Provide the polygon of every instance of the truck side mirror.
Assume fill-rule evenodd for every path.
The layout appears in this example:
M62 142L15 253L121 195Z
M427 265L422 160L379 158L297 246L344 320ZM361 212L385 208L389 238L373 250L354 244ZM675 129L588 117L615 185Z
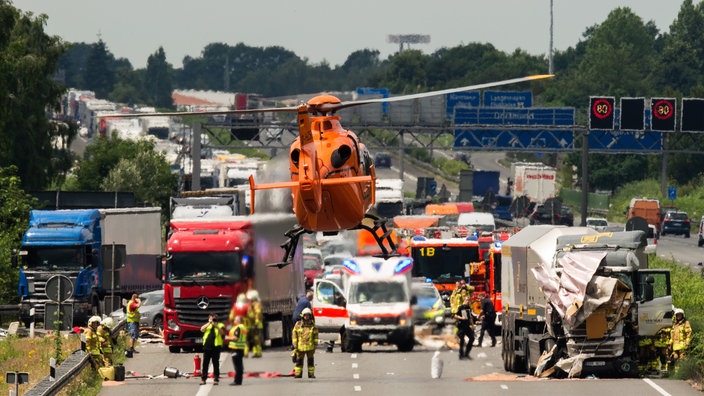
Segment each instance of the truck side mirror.
M18 268L19 266L18 253L17 249L12 249L11 252L11 261L12 265L14 268Z
M654 286L653 288L654 279L652 276L648 276L645 278L645 282L643 285L643 301L650 301L654 299Z
M161 255L157 257L156 258L155 274L157 279L158 279L163 283L164 279L163 278L163 266L166 261L166 257Z

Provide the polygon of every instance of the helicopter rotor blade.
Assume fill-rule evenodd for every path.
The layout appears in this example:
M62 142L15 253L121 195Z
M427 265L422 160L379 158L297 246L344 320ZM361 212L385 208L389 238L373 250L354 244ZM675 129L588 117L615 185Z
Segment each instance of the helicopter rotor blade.
M375 103L385 103L416 99L449 94L452 93L476 90L524 82L554 77L554 74L545 74L541 75L535 75L499 81L447 89L414 94L396 96L387 98L380 98L334 103L306 104L309 113L329 114L341 109L356 106ZM162 116L172 117L193 116L204 116L238 114L255 114L269 112L298 112L301 106L288 106L286 107L260 108L256 109L234 110L225 110L193 112L131 113L98 114L97 118L136 118Z
M505 80L447 89L414 94L404 95L385 98L381 98L344 102L335 104L333 103L327 103L319 105L316 109L323 113L333 112L344 108L374 103L386 103L423 98L460 92L476 90L530 81L555 77L554 74L544 74L542 75L535 75Z

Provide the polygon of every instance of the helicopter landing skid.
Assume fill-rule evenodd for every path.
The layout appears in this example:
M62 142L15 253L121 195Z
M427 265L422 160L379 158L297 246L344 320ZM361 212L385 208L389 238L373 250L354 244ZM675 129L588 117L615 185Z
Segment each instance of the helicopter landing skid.
M365 230L371 233L376 241L382 252L383 253L373 256L387 259L393 256L397 256L397 247L391 236L392 230L388 229L386 225L387 219L378 217L372 214L367 213L364 218L372 219L374 226L365 225L363 221L357 228ZM377 232L380 228L383 234L378 236ZM388 249L384 242L385 240L388 245Z
M303 228L299 225L297 225L292 228L284 233L284 235L289 238L286 242L280 245L284 250L284 255L281 262L277 263L266 264L270 267L275 267L280 269L292 263L296 252L296 248L301 235L304 233L310 232Z

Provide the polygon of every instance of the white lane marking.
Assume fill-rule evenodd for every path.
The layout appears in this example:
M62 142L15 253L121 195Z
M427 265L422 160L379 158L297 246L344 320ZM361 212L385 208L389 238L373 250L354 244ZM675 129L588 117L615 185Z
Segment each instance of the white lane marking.
M644 378L643 381L645 382L662 395L665 396L671 396L671 394L666 391L662 388L656 384L651 380L647 378Z
M357 355L358 354L355 353L351 354L351 358L354 359L358 358L357 357Z
M359 379L360 377L358 373L354 373L353 375L353 379Z
M359 392L361 392L362 389L361 386L354 386L354 391Z
M500 388L504 390L508 390L509 387L506 385L502 384L501 386L500 384Z
M199 389L197 393L196 392L196 396L207 396L210 392L213 387L212 383L209 382L205 385L199 385Z
M358 368L358 363L352 363L352 368Z

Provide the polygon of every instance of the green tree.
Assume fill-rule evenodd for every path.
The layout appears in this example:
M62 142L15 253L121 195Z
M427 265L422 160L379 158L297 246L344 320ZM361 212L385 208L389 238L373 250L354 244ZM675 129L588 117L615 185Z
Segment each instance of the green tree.
M28 227L29 211L36 204L35 200L23 191L21 181L17 174L18 169L13 166L0 169L0 272L6 275L0 277L0 304L6 304L18 302L17 288L18 278L18 270L11 267L10 257L12 249L18 249L24 230Z
M85 80L86 88L94 92L97 98L108 98L109 93L113 90L115 82L114 56L108 50L101 38L99 41L91 46L91 50L86 60L85 71Z
M146 77L144 83L145 89L148 93L148 97L151 104L157 107L168 108L172 108L172 92L171 65L166 62L166 56L162 46L155 53L149 56L147 62Z
M136 201L141 204L161 206L168 209L169 198L177 188L177 177L172 174L164 153L158 152L153 141L149 140L134 141L120 139L114 134L111 138L100 137L87 147L84 157L79 163L79 167L76 173L76 179L72 184L80 190L95 191L134 191Z
M24 14L5 1L0 1L0 71L0 151L0 168L14 165L18 166L18 175L25 189L39 189L44 187L59 174L65 171L66 161L52 162L53 144L58 140L63 140L68 147L75 133L75 129L59 127L47 119L47 110L57 110L64 87L52 79L56 70L59 59L66 47L59 37L46 35L43 30L47 18L45 14L35 18L30 14Z

